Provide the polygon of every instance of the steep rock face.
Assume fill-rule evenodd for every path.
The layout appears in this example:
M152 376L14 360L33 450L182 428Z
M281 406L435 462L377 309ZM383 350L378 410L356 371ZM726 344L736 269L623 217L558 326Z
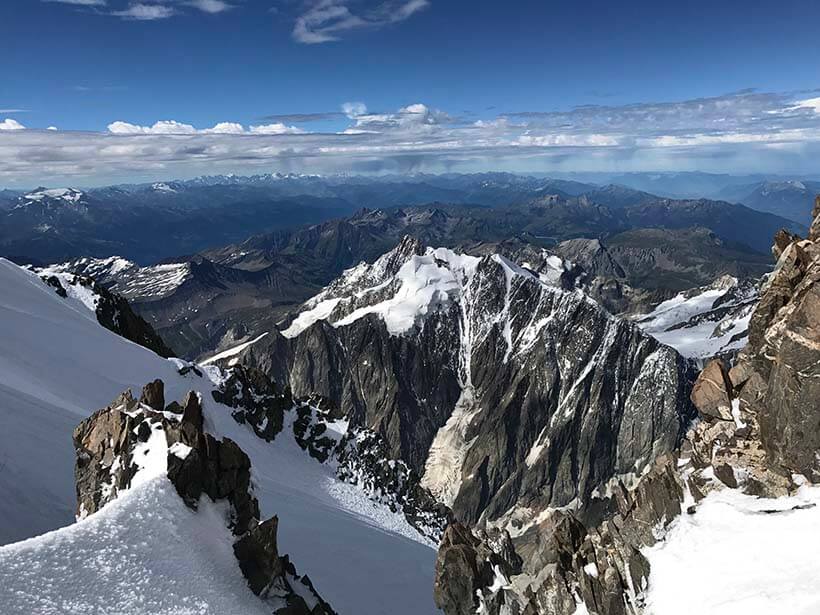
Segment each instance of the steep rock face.
M212 392L214 400L235 409L232 415L238 423L250 425L258 437L271 442L283 428L284 412L293 406L293 400L288 392L280 390L264 373L257 369L235 366L230 371L219 389Z
M474 534L468 526L455 522L448 527L442 539L436 564L436 579L434 594L437 606L446 613L457 615L471 615L476 612L476 603L481 595L482 601L486 598L482 593L485 587L493 587L496 577L504 584L507 579L521 572L521 560L515 552L508 534L495 530L490 533Z
M348 420L333 419L330 412L320 408L322 401L315 398L302 403L294 408L299 418L293 422L293 435L300 447L320 462L335 466L337 477L344 482L358 486L370 500L385 505L393 512L401 512L410 525L433 544L437 544L446 528L453 518L451 511L435 499L429 491L422 486L418 475L406 462L392 458L386 441L374 431L358 427L351 427Z
M680 513L684 487L675 470L675 458L661 455L634 488L628 489L620 482L613 486L608 497L613 508L599 525L586 525L573 512L557 510L513 540L504 532L451 526L440 546L437 562L434 593L438 605L447 615L464 613L565 615L581 611L599 615L636 615L642 612L644 594L649 576L649 564L639 549L656 542L656 533Z
M437 543L452 517L451 511L436 500L428 490L421 486L418 474L406 463L393 457L384 438L372 430L351 426L348 420L339 419L338 410L319 394L303 398L294 398L289 389L281 390L259 369L235 365L228 370L218 390L211 391L214 400L233 408L232 416L239 424L248 424L257 436L267 441L280 437L292 437L301 448L318 462L332 467L339 480L358 487L371 501L384 505L392 512L399 512L418 533L432 543ZM282 433L286 422L293 433Z
M377 433L387 442L389 453L423 475L422 483L466 522L505 516L518 522L549 506L564 506L588 496L617 474L641 473L659 455L675 448L690 414L687 373L683 359L630 324L613 318L579 291L565 291L501 256L467 257L444 249L425 250L409 239L370 266L355 267L311 301L280 336L274 332L242 353L241 363L272 373L286 374L294 395L319 394L338 416Z
M230 512L229 527L237 538L233 548L238 564L254 593L271 605L273 612L280 615L333 615L332 608L321 599L306 576L300 578L287 556L279 556L276 540L277 517L260 523L258 503L252 492L250 460L237 444L227 438L219 440L204 432L202 408L198 395L191 391L182 403L173 402L164 408L163 382L158 380L146 385L138 402L129 391L123 393L108 407L98 411L82 422L74 431L74 443L78 454L75 469L79 518L95 513L120 493L154 477L166 475L188 507L196 510L204 494L213 501L228 501Z
M794 236L779 236L773 251L779 256L777 266L764 285L760 302L751 319L749 343L730 374L740 409L755 416L759 424L760 438L771 463L804 475L814 481L820 480L820 462L816 453L820 448L820 415L818 403L820 399L820 197L817 198L813 214L814 218L808 238L804 240Z

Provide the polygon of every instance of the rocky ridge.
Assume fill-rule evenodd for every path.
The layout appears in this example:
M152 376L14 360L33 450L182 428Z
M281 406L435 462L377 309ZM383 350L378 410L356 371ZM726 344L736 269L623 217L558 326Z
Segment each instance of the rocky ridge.
M188 507L196 510L202 497L207 496L213 501L227 501L231 512L228 524L236 539L233 548L238 564L252 591L269 604L273 613L284 615L333 615L333 610L316 592L307 576L299 576L286 555L280 556L276 545L277 516L261 522L258 503L252 492L250 460L237 444L227 438L219 440L204 431L201 401L196 393L190 392L181 404L174 401L165 406L163 382L157 380L145 386L138 401L127 390L108 407L98 411L82 422L74 431L74 443L77 451L76 480L79 518L95 513L122 492L138 485L140 481L165 474Z
M298 445L319 463L331 466L340 480L356 486L371 500L384 505L393 512L401 512L412 527L433 544L437 544L452 518L451 511L435 499L431 493L421 485L419 476L404 461L391 459L384 440L376 433L370 430L350 426L347 420L335 418L335 413L324 408L326 401L316 396L299 399L292 396L289 389L281 390L261 371L255 368L236 365L230 367L220 387L212 392L214 400L233 408L232 416L239 424L248 424L259 438L272 441L287 425Z

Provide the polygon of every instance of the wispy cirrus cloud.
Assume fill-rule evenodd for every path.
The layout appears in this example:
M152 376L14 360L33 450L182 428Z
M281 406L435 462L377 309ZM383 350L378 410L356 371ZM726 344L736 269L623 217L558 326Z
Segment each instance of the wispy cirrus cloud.
M121 10L112 11L110 14L123 19L139 21L151 21L165 19L169 18L175 15L177 11L174 7L158 4L147 4L138 2L129 4L128 7Z
M0 183L14 182L35 185L57 177L78 178L66 181L98 181L103 178L153 174L158 177L189 175L204 172L237 172L270 169L317 172L478 170L485 169L577 171L624 171L701 170L719 172L817 173L816 160L820 159L820 105L816 93L766 93L747 91L713 97L671 102L613 106L588 106L565 110L528 111L485 117L468 122L418 101L390 112L371 112L364 103L345 104L336 117L348 123L335 132L309 132L277 117L275 121L249 126L227 120L206 128L168 119L145 126L123 121L112 122L104 132L87 132L28 130L14 120L0 121Z
M42 0L43 2L67 4L85 8L96 9L96 13L117 17L125 20L138 21L151 21L167 19L174 16L184 14L186 9L194 9L209 14L218 14L235 8L234 4L225 0L130 0L126 1L122 0Z
M356 0L312 0L305 11L296 18L292 33L293 38L298 42L306 44L316 44L337 41L345 34L353 30L376 29L403 21L429 6L429 0L387 0L376 4L356 2Z
M75 5L80 6L104 6L107 4L106 0L42 0L45 2L49 2L67 4Z
M223 0L188 0L186 4L203 12L211 14L218 14L235 8L235 6Z

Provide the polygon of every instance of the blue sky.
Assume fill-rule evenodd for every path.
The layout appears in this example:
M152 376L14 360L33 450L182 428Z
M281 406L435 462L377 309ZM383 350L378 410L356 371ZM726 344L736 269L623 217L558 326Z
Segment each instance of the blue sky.
M202 172L282 170L351 171L454 170L697 170L814 173L820 129L820 37L816 34L820 4L808 1L615 2L513 2L418 0L4 0L0 53L4 59L0 87L0 129L0 151L0 185L68 178L87 183L142 178L187 176Z

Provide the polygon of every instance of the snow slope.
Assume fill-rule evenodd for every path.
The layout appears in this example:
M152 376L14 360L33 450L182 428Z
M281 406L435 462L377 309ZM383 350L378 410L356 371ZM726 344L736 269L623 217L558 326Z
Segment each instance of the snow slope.
M207 430L235 440L251 459L256 490L263 516L280 515L279 538L280 553L289 553L301 572L308 574L320 592L340 614L433 614L432 589L435 553L400 515L368 500L356 487L338 482L331 468L318 464L300 449L285 431L270 445L231 418L229 409L214 402L210 394L214 383L207 377L218 372L209 367L204 377L178 375L178 361L163 359L99 326L93 313L76 298L61 298L34 274L0 258L0 426L0 544L29 537L72 523L75 500L73 477L74 452L70 434L80 420L98 408L104 407L129 386L137 395L144 384L158 377L166 383L166 400L181 399L190 388L202 392ZM66 571L56 567L50 572L44 569L42 582L58 583Z
M795 497L772 499L755 498L730 489L711 492L699 505L694 515L683 515L676 520L663 541L644 552L651 565L647 615L767 615L777 614L800 615L815 615L820 612L820 590L817 555L820 550L820 487L802 487Z
M661 303L650 313L636 317L636 324L659 341L674 348L685 357L696 359L707 359L719 353L742 349L748 340L748 325L758 297L757 290L752 284L726 276L717 280L711 285L683 293Z
M97 513L73 525L16 544L0 547L0 612L48 615L103 613L116 614L175 615L226 614L269 615L271 610L252 593L240 571L232 550L233 538L225 524L226 506L212 503L205 497L197 513L186 507L167 477L156 477L128 491Z

